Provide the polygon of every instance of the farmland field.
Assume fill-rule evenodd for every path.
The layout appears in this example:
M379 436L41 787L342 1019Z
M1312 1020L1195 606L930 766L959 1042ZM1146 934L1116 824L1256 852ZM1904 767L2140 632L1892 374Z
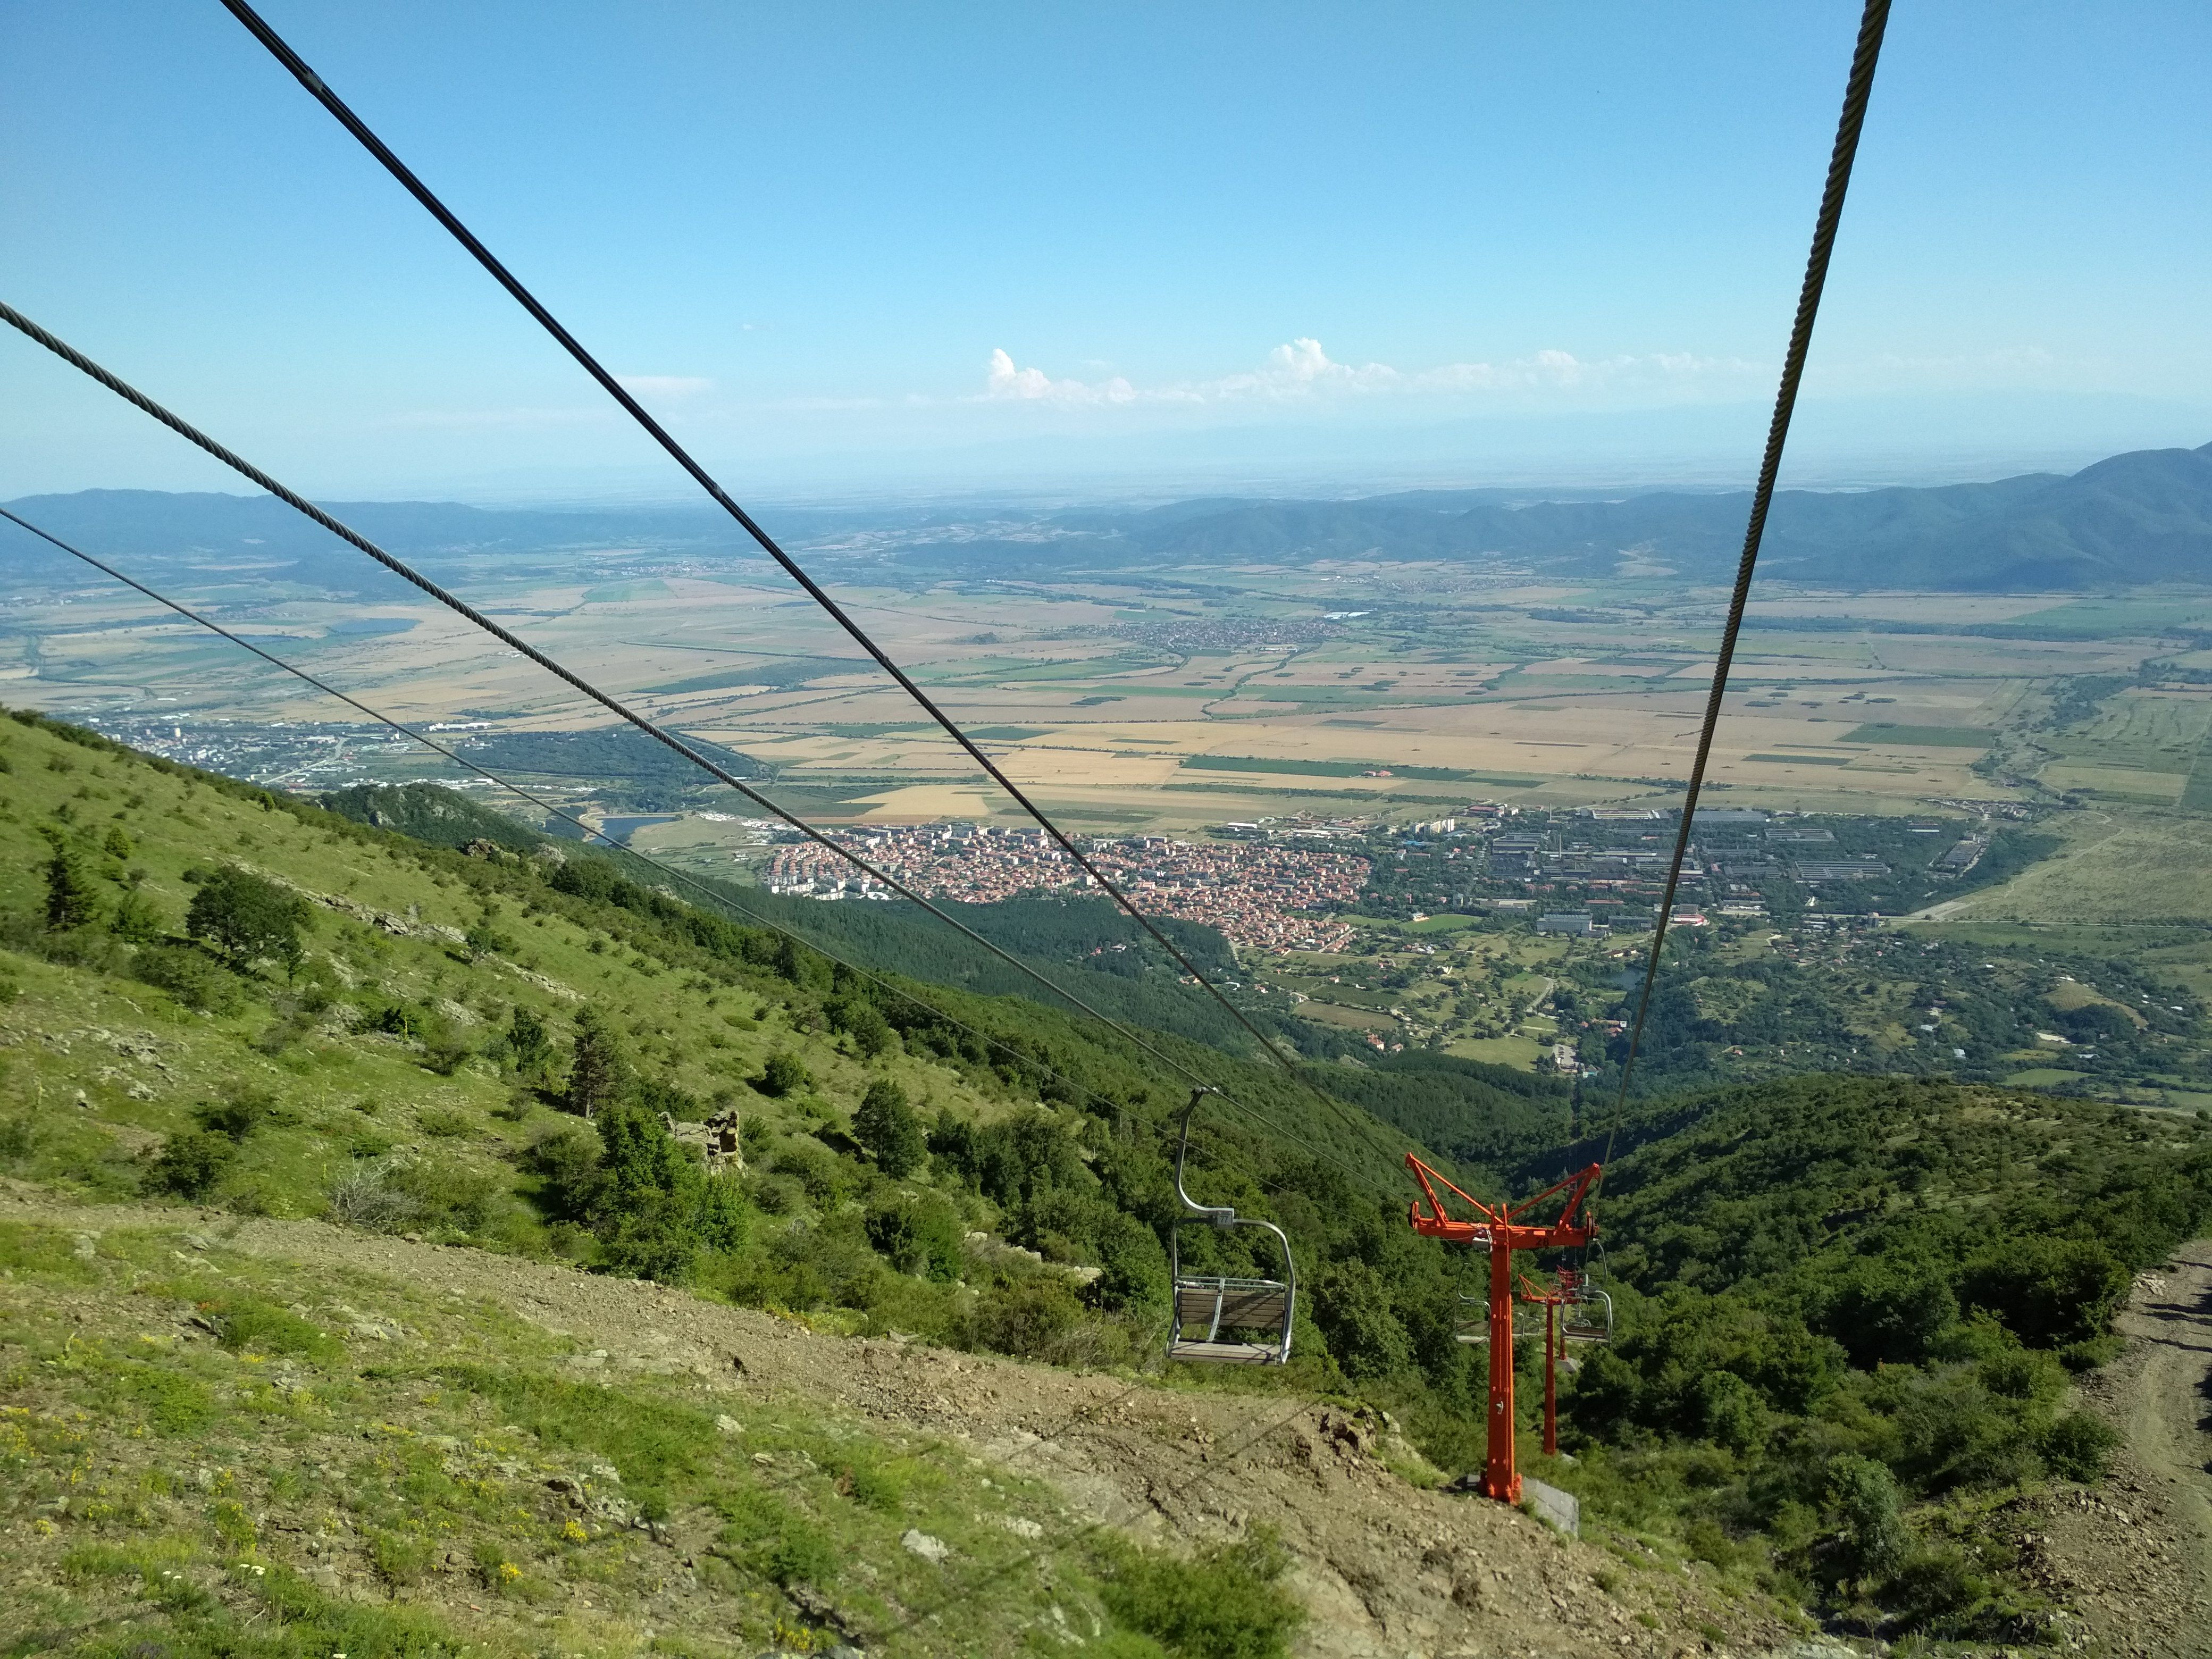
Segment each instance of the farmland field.
M1664 825L1579 851L1586 823L1667 815L1690 768L1726 595L1627 565L1609 581L1539 580L1507 565L1316 558L1091 574L1029 565L1020 575L914 573L827 546L807 552L853 612L1048 811L1077 832L1209 838L1309 824L1376 861L1346 952L1250 961L1251 994L1294 1009L1322 1050L1417 1045L1512 1066L1605 1063L1604 1023L1651 915L1649 859ZM2200 592L2128 596L1847 593L1775 587L1754 600L1711 757L1706 811L1804 815L1799 845L1716 842L1705 902L1730 908L1698 942L1717 963L1681 1004L1739 1036L1705 1052L1706 1076L1752 1077L1820 1051L1834 1064L1932 1065L1955 1053L1980 1071L2183 1102L2212 1082L2145 1048L2084 1064L2021 1034L1937 1044L1900 1000L1906 955L1860 951L1882 965L1832 986L1832 1017L1762 1000L1730 975L1829 973L1885 907L1929 951L2014 929L2021 941L1990 947L1996 969L2081 934L2084 957L2160 950L2160 983L2212 994L2212 950L2167 933L2212 925L2201 813L2212 811L2212 608ZM809 819L861 828L1020 820L975 765L811 607L760 563L629 547L446 572L472 601ZM199 599L257 641L680 869L758 880L776 838L759 808L394 583L362 595L300 586L246 607L211 573ZM353 723L295 682L105 587L27 593L0 634L0 695L96 723L133 742L297 788L423 779L497 792L403 738ZM1394 858L1398 836L1480 807L1542 827L1547 864L1500 884L1462 824L1457 866ZM1534 931L1542 908L1565 905L1621 925L1571 942Z

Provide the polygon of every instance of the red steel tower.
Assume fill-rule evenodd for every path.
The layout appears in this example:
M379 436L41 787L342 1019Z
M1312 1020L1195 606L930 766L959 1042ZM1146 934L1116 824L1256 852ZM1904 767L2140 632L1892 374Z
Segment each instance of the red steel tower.
M1517 1503L1522 1492L1515 1447L1513 1310L1516 1296L1514 1252L1585 1247L1596 1235L1595 1221L1576 1218L1602 1168L1595 1164L1517 1203L1490 1206L1471 1197L1409 1152L1405 1162L1423 1190L1428 1209L1418 1199L1410 1206L1409 1218L1415 1233L1453 1243L1483 1245L1490 1252L1489 1339L1489 1406L1486 1462L1481 1490L1499 1502ZM1564 1193L1565 1199L1558 1218L1541 1224L1522 1219L1532 1209ZM1436 1189L1441 1185L1475 1212L1474 1218L1462 1220L1449 1217ZM1547 1309L1547 1321L1556 1322L1556 1305Z

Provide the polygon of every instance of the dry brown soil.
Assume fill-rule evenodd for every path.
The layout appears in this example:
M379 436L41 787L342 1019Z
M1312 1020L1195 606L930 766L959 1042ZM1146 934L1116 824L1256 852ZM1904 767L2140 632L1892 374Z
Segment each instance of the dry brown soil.
M2093 1378L2084 1390L2088 1403L2123 1432L2111 1480L2098 1491L2065 1490L2021 1505L2026 1555L2045 1585L2077 1611L2087 1626L2091 1651L2117 1659L2207 1659L2212 1653L2212 1240L2185 1245L2164 1268L2139 1276L2118 1328L2130 1340L2121 1358Z

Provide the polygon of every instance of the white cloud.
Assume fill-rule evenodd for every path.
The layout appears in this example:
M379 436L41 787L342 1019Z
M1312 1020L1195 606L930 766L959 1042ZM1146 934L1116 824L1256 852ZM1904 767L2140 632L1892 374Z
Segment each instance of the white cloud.
M991 399L1085 404L1131 403L1139 396L1127 380L1118 376L1099 382L1085 382L1073 380L1053 380L1037 368L1018 368L1010 354L1002 349L994 349L988 363L985 397Z
M684 398L702 395L714 389L714 382L708 377L656 375L617 375L616 379L623 388L641 398Z
M1766 371L1745 361L1666 353L1586 360L1559 349L1545 349L1503 363L1460 362L1408 372L1379 362L1353 365L1332 359L1317 338L1301 337L1275 347L1257 369L1211 379L1139 387L1121 376L1096 382L1054 379L1036 367L1021 367L1001 348L989 356L983 398L1066 405L1216 404L1243 402L1303 403L1330 398L1385 396L1461 396L1482 393L1690 390L1738 383Z

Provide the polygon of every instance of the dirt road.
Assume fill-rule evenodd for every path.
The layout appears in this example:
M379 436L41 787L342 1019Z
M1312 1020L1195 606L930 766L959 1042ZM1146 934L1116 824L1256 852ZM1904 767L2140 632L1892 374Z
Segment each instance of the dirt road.
M2089 1382L2084 1396L2124 1434L2110 1482L2097 1492L2072 1492L2029 1505L2027 1547L2045 1583L2080 1610L2099 1652L2123 1659L2212 1659L2212 1239L2185 1244L2163 1269L2139 1276L2118 1328L2130 1342L2123 1357Z

